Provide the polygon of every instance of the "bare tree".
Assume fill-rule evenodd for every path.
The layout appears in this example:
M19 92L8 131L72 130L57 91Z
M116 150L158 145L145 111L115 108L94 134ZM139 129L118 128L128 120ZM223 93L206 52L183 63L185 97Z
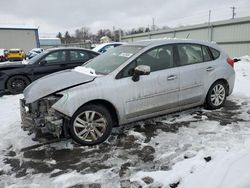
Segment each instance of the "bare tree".
M75 36L77 40L81 42L81 41L86 42L86 40L90 40L91 38L92 33L91 35L90 30L88 27L82 27L82 28L75 30Z

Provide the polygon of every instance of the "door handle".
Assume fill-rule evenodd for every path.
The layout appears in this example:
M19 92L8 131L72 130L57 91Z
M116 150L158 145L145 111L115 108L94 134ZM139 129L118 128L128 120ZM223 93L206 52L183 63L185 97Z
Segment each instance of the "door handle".
M206 68L206 71L213 71L215 69L213 67L210 67Z
M175 75L169 75L171 76L167 77L167 80L173 80L177 78L177 76Z

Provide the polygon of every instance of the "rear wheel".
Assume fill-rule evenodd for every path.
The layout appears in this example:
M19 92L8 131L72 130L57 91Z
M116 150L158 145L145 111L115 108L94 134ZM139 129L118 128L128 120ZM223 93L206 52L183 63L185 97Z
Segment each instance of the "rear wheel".
M89 146L98 144L103 142L107 139L111 132L113 125L112 117L111 116L109 112L104 106L98 105L86 105L77 110L73 116L72 116L70 124L70 132L73 139L73 140L82 145L87 145Z
M27 77L19 75L15 76L11 76L13 77L9 78L6 84L6 86L9 92L13 94L15 94L22 93L23 91L30 83L29 79Z
M211 86L208 92L206 99L206 107L209 109L216 109L220 108L224 105L226 98L226 87L225 83L221 81L217 81Z

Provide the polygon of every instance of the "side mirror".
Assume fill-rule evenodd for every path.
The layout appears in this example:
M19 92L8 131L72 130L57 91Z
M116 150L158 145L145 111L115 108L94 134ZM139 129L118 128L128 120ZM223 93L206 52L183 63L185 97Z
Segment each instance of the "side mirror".
M143 75L149 75L151 70L149 66L145 65L140 65L136 67L133 72L132 80L135 82L139 81L140 76Z
M43 60L39 62L40 65L44 65L48 62L45 60Z

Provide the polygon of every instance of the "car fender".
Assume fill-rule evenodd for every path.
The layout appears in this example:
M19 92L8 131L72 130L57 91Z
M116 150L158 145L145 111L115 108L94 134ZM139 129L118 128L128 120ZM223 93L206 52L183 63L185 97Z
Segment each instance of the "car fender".
M235 75L234 70L230 67L228 68L229 65L225 64L225 65L216 66L216 69L209 73L210 74L206 77L208 78L206 84L204 94L205 92L204 98L203 96L203 101L207 100L206 99L206 96L209 90L213 83L214 83L218 80L220 80L222 79L227 81L229 85L230 89L229 87L230 90L232 89L234 85ZM217 63L219 63L218 61ZM232 92L228 92L230 93Z
M51 107L63 114L69 117L72 117L75 112L82 106L91 101L98 100L102 100L108 102L113 105L114 109L115 108L118 120L120 120L120 118L123 112L122 103L122 101L119 96L114 94L114 90L109 86L112 86L112 84L103 84L105 78L99 79L98 78L93 82L88 83L65 90L59 93L59 94L64 95ZM102 82L102 84L99 83ZM109 87L111 88L106 88Z

